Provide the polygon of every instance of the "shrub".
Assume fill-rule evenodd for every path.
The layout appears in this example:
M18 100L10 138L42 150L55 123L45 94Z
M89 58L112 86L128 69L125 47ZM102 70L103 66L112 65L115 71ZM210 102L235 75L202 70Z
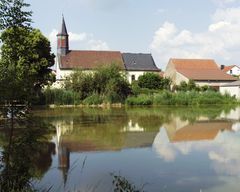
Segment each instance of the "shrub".
M165 89L169 89L170 87L170 83L171 83L170 79L166 78L163 78L159 76L161 75L154 73L144 73L143 75L138 78L138 84L140 88L157 89L161 89L161 90Z
M93 85L94 85L93 82L94 81L92 73L85 73L82 71L76 71L72 73L66 78L66 79L64 83L64 87L66 90L70 90L70 91L78 93L81 100L85 99L88 96L94 92Z
M153 104L151 96L143 95L140 95L136 96L128 97L126 100L126 104L131 105L151 105Z
M107 84L106 86L105 95L108 101L108 102L113 103L120 102L124 102L128 95L130 94L131 90L129 85L126 80L121 77L118 78L110 79Z
M103 102L103 97L96 93L93 94L89 96L83 100L83 104L90 105L96 105L104 103Z
M157 94L154 95L154 98L153 103L156 105L174 105L175 103L175 101L172 93L168 91L165 91L161 92Z
M65 86L64 86L66 90L70 90L78 93L81 100L83 100L88 97L95 93L105 96L108 102L112 103L115 102L123 102L130 93L131 91L130 86L124 77L124 73L120 70L119 66L113 64L109 66L103 66L95 70L97 71L93 73L86 73L82 71L77 71L73 73L67 78L65 82Z

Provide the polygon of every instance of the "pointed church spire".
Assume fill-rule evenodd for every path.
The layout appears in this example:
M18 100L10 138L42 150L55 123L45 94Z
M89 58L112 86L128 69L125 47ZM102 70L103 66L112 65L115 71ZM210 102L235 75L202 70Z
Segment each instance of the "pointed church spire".
M57 47L58 51L58 55L63 56L65 56L69 51L69 46L68 35L66 26L64 17L62 14L62 20L61 29L57 35L58 42Z
M59 34L64 35L68 35L66 26L65 22L64 15L62 15L62 23L61 30Z

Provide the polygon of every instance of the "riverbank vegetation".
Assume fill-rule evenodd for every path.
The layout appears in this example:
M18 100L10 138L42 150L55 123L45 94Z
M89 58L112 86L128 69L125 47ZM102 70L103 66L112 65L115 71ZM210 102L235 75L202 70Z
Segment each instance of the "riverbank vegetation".
M238 103L237 99L228 95L223 95L210 87L206 86L201 87L195 84L195 82L191 80L188 82L182 82L181 84L170 89L171 81L170 79L161 77L157 74L151 73L146 73L139 77L138 81L134 81L130 86L126 80L125 74L117 67L119 66L113 64L112 66L98 68L95 73L87 73L80 70L73 73L65 80L62 89L55 89L47 88L44 93L45 97L45 102L48 106L49 104L62 105L99 105L104 104L120 103L132 106L133 105L140 105L144 106L155 105L168 105L177 106L181 105L185 106L198 105L211 105L234 104Z

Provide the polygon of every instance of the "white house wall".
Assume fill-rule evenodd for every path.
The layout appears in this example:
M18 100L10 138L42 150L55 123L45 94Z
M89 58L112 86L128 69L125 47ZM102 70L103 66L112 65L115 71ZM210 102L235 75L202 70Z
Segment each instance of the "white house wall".
M62 85L63 80L72 73L75 71L73 70L64 70L58 69L57 72L56 77L57 81L58 82L54 83L54 87L56 88L60 88ZM131 84L132 82L132 75L136 76L135 77L135 80L138 80L139 76L143 75L143 74L147 72L144 71L128 71L126 74L128 82ZM88 73L92 73L95 71L89 70L87 71L83 71Z
M230 82L224 81L216 81L218 82L212 81L195 81L196 84L200 86L205 86L205 85L213 87L218 87L229 83Z
M227 93L231 95L232 96L236 96L236 98L240 99L240 87L238 86L231 86L227 87L220 87L220 93L224 94Z
M128 71L127 74L127 79L130 84L132 83L132 76L134 75L135 76L135 80L138 80L139 76L141 76L146 72L144 71Z
M232 74L230 70L228 72L227 70L227 74L232 75L234 75L239 76L240 74L240 68L236 66L234 66L231 70L232 70Z
M172 84L179 85L181 85L179 84L183 81L188 82L189 80L189 79L180 73L176 72L175 82Z

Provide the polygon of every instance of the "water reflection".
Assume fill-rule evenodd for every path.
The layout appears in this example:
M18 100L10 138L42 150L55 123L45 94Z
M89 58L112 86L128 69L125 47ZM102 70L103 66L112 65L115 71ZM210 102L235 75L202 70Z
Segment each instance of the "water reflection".
M1 122L2 127L0 131L1 156L0 165L0 191L34 191L34 188L32 184L33 179L41 179L46 171L51 167L52 162L52 158L51 156L55 154L55 144L48 141L50 137L47 138L51 132L51 129L44 123L39 120L29 118L19 119L2 119Z
M224 191L228 190L235 191L235 181L240 182L240 117L240 108L233 109L229 108L209 108L140 108L118 109L60 109L36 111L36 116L55 127L55 133L48 137L48 143L51 147L40 145L40 149L33 149L39 151L49 149L48 155L38 152L38 158L42 162L49 161L39 177L31 176L41 180L36 186L52 186L52 191L70 191L76 189L80 191L110 191L113 178L110 173L120 173L120 178L128 179L138 186L148 183L145 187L145 191ZM55 145L53 148L52 141Z

